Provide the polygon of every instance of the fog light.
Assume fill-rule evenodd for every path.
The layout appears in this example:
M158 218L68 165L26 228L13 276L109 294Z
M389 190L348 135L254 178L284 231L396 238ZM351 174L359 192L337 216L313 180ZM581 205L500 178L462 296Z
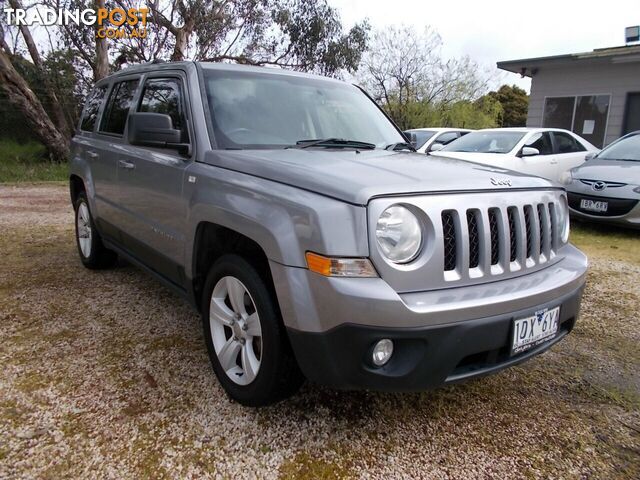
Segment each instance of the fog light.
M391 357L393 353L393 344L392 340L388 339L383 339L378 341L375 345L373 349L372 356L372 360L374 365L379 367L384 365L388 362Z

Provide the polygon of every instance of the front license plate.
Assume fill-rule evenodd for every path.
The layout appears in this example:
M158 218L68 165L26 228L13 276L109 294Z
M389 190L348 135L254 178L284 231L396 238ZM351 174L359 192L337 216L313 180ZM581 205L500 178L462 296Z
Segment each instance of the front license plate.
M514 320L513 336L511 354L513 355L521 353L525 351L549 340L555 336L558 330L560 306L554 308L541 310L529 317Z
M608 202L604 201L595 201L587 199L582 199L580 205L581 209L590 211L599 212L606 212L608 208Z

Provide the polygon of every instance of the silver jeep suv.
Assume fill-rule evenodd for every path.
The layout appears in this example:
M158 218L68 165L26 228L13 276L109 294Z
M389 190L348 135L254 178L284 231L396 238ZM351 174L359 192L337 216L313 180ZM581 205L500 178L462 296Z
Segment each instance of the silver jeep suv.
M415 154L400 130L360 88L336 80L279 70L219 64L169 63L131 67L99 82L88 98L72 147L70 186L76 217L77 244L81 260L88 268L108 268L119 256L145 269L191 302L201 312L206 343L214 371L228 394L243 405L266 405L293 394L305 378L340 389L420 390L492 373L543 352L570 332L577 318L587 267L586 256L568 243L569 219L565 190L543 179L462 161Z

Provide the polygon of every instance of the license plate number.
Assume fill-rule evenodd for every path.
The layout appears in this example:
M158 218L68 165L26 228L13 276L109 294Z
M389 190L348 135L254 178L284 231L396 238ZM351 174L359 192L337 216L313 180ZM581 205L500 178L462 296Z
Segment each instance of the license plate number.
M560 306L550 309L543 309L528 317L514 320L512 344L511 354L513 355L521 353L529 349L539 345L551 339L557 334L558 329Z
M580 205L581 209L597 212L606 212L608 208L608 202L604 201L595 201L587 199L582 199Z

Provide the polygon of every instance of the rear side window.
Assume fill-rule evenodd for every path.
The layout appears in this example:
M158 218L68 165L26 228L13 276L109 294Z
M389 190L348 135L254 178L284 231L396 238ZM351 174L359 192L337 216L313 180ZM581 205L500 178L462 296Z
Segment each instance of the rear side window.
M119 135L123 134L130 106L132 101L138 84L138 80L130 80L117 83L114 86L109 97L105 111L102 119L100 131Z
M560 132L553 132L554 137L556 142L557 153L568 153L581 152L586 150L574 137L566 133Z
M95 126L99 110L106 92L106 87L100 87L93 90L88 97L85 106L84 112L82 117L80 129L84 131L92 132Z

